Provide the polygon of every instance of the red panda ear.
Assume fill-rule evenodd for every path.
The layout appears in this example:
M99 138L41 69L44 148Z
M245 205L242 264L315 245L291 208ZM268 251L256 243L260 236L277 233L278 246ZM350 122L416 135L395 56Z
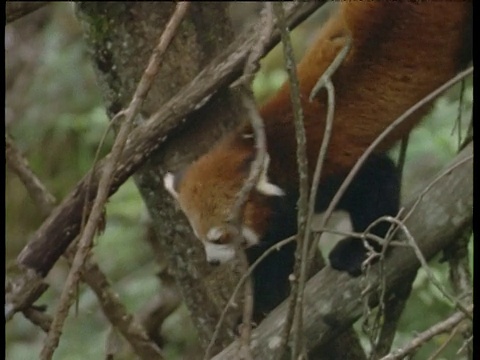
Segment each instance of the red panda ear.
M164 177L164 186L169 193L177 200L179 195L177 191L177 187L179 182L178 176L170 172L168 172Z
M268 154L266 154L264 160L261 173L258 181L256 187L257 191L267 196L282 196L286 194L281 188L274 184L269 182L267 174L270 161L270 158Z

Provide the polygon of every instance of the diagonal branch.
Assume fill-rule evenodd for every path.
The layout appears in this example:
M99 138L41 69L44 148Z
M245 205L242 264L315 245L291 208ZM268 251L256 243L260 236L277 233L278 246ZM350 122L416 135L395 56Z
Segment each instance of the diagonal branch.
M407 344L402 348L400 348L381 358L381 360L397 360L405 358L409 354L413 354L421 346L435 336L440 334L449 332L457 326L468 316L464 312L458 311L453 314L446 319L438 323L421 333L416 336L412 341ZM467 309L469 313L473 315L473 305L470 305Z
M103 215L105 203L109 195L109 191L114 175L115 169L125 147L127 139L133 125L133 121L140 108L157 73L160 65L160 60L176 32L188 8L188 2L178 4L157 45L153 52L148 65L141 78L131 102L126 110L119 113L112 121L119 115L124 118L109 157L106 162L100 178L96 196L85 227L82 231L70 271L60 297L59 303L49 331L40 355L41 359L50 359L59 342L62 328L70 307L74 301L75 287L80 279L80 272L90 251L94 236L97 230L98 224ZM158 349L152 348L148 358L163 358Z
M8 167L20 178L35 204L36 204L44 217L48 216L53 208L56 202L55 198L48 190L40 180L33 172L30 167L26 158L21 153L10 136L6 134L5 138L6 146L5 156Z
M287 71L291 90L290 100L292 105L294 120L295 135L297 148L296 152L298 176L299 180L299 197L297 201L297 245L295 253L295 261L291 293L290 302L290 306L293 311L288 316L288 321L285 330L280 353L283 353L283 348L288 338L287 334L292 334L293 338L292 353L291 355L292 359L299 357L301 352L302 332L303 311L302 304L302 292L300 283L301 277L301 265L303 261L306 261L304 257L304 240L306 237L307 230L306 226L308 210L308 162L306 149L307 141L304 123L304 116L302 107L300 101L300 88L290 36L285 21L283 9L278 3L275 3L274 8L281 34L285 67Z
M158 347L149 337L141 321L127 310L124 304L118 299L118 295L111 287L109 281L96 262L87 258L85 265L85 270L82 275L82 279L86 282L96 295L103 312L113 326L119 331L132 347L136 355L143 359L164 359Z
M5 5L6 17L6 24L14 21L32 12L37 10L50 3L49 1L7 1Z
M251 30L246 32L235 41L224 53L219 56L208 66L189 84L156 113L149 120L132 131L115 170L109 193L111 195L147 160L152 153L160 147L170 133L179 126L186 115L194 111L209 96L222 86L234 80L241 70L251 50L252 44L257 40L257 34ZM87 184L93 194L97 191L100 175L103 171L109 156L98 163L96 167L89 171L57 208L35 233L28 244L22 251L17 260L20 265L31 269L43 276L47 274L53 265L79 233L84 202L91 206L92 197L87 194ZM288 6L287 14L288 24L292 27L299 23L320 6L323 2L313 3L293 3ZM278 32L274 32L266 47L265 52L272 48L279 38ZM26 305L18 302L19 307Z
M444 174L441 180L435 182L428 192L422 195L420 200L414 199L405 208L416 207L414 215L405 221L405 225L413 236L425 259L429 260L447 246L455 242L472 220L473 161L472 157L473 145L469 145L451 162L458 165L449 165L452 171ZM309 281L305 290L305 312L310 315L304 318L304 331L307 350L326 344L340 332L349 326L361 316L363 307L362 295L365 291L364 278L355 278L326 267ZM263 359L272 359L279 341L281 329L284 325L288 305L286 300L266 318L253 333L251 351L254 358ZM409 247L395 247L385 261L384 272L388 292L393 290L420 267L415 251ZM372 267L367 279L369 286L367 291L372 306L379 302L375 292L382 284L378 263ZM236 350L239 345L235 342L213 358L220 360L236 359ZM455 217L447 216L455 212Z

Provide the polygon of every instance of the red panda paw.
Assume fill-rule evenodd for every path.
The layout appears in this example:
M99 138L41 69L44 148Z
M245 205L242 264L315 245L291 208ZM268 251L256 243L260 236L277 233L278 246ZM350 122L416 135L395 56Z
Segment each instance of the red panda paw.
M339 271L345 271L355 278L362 274L362 264L367 258L367 250L361 240L357 238L347 238L338 242L336 245L331 251L329 255L329 259L331 267Z

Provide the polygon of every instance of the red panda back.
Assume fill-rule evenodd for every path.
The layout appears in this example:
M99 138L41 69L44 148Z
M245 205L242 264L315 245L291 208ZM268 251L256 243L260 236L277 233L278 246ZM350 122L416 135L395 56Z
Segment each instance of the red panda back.
M311 175L323 136L327 109L325 91L321 92L313 102L307 101L312 88L346 41L346 34L350 34L352 41L351 50L333 77L336 101L332 136L324 168L324 176L329 176L349 169L379 134L406 110L455 75L465 63L464 55L465 47L471 47L465 40L469 38L472 4L468 2L342 2L338 10L321 30L317 39L297 67L308 143L308 157ZM260 112L265 120L269 153L272 157L271 172L273 179L278 179L280 188L292 180L285 178L285 174L296 173L295 143L289 85L285 84L275 96L261 108ZM389 148L418 122L429 108L425 107L413 115L390 135L376 151L380 152Z

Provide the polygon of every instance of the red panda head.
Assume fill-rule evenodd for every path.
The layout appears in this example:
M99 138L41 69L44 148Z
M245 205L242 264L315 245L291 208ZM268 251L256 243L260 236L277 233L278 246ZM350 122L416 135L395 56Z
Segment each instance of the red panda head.
M244 135L235 135L226 139L208 153L201 157L184 170L176 174L167 173L164 178L164 184L166 188L175 199L186 216L196 236L204 245L208 262L214 264L227 262L235 256L235 246L232 226L227 223L237 196L249 174L251 164L255 155L253 139ZM285 194L282 189L268 181L267 174L270 158L266 155L261 175L255 188L249 196L244 208L241 230L244 241L243 246L248 247L258 243L266 229L271 210L269 206L268 198L274 196L281 196Z

